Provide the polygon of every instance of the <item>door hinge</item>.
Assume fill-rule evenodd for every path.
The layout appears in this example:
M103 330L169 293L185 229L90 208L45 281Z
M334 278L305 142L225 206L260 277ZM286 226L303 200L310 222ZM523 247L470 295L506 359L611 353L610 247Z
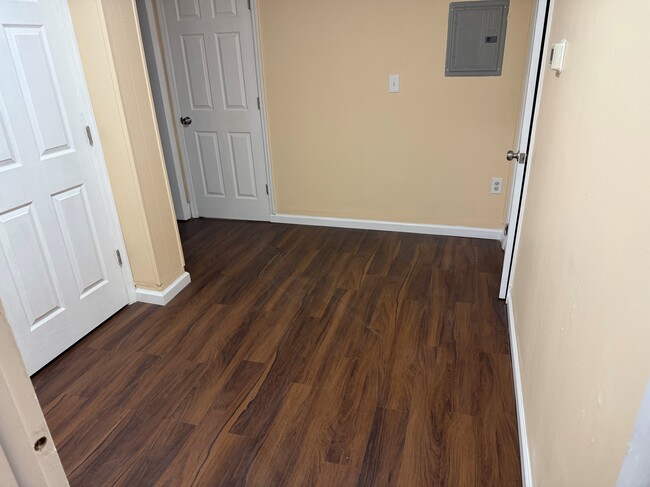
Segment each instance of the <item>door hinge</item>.
M116 255L119 266L122 267L123 265L122 259L121 256L120 249L116 250Z
M266 193L268 196L269 194L269 189L268 184L265 185Z
M251 10L251 0L247 0L248 9Z
M88 125L84 128L86 129L86 133L90 146L93 146L94 144L94 143L90 127Z
M257 97L257 104L258 110L261 110L261 104L260 99L261 98Z
M504 230L504 235L507 236L508 234L509 224L506 224Z

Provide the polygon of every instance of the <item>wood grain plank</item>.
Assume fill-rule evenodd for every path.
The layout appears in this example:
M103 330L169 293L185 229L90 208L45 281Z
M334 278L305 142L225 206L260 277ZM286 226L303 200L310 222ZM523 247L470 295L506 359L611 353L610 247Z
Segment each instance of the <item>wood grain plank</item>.
M386 408L377 408L366 448L362 471L359 480L360 485L396 485L401 465L402 455L409 417L408 412L391 410Z
M455 485L520 485L518 438L505 305L497 298L502 253L497 242L386 232L201 219L178 224L192 283L165 308L138 303L128 306L32 378L72 485L206 485L296 486L399 485L409 487Z

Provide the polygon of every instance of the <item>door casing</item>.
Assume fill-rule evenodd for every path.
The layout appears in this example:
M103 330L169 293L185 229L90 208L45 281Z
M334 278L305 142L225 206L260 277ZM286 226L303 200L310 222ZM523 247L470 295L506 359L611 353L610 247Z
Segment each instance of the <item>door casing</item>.
M0 357L0 478L4 485L37 485L59 487L68 485L65 473L32 384L29 378L0 302L0 342L3 348ZM42 445L36 452L34 446L39 439Z
M144 14L144 19L140 21L140 33L146 55L149 45L154 58L146 57L147 66L154 104L156 108L156 117L159 121L158 125L161 141L168 138L168 145L171 149L171 156L176 185L174 185L172 179L167 177L173 196L175 192L181 200L180 215L177 210L176 219L185 221L193 217L190 203L194 195L190 195L192 189L187 187L185 178L188 171L184 164L184 160L181 156L178 141L177 125L174 121L173 109L168 96L169 91L166 79L167 74L165 68L166 61L162 52L160 38L158 31L154 5L151 0L135 0L139 16ZM160 102L157 103L153 84L156 84L157 91L162 95ZM155 68L155 79L150 75ZM160 124L160 119L164 120L164 127Z

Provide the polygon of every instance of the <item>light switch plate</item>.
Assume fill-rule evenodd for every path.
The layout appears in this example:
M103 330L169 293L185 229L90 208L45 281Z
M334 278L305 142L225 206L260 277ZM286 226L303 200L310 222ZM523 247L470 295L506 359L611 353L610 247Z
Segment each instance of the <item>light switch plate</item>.
M400 91L400 75L398 74L392 74L390 75L389 76L389 93L399 93Z
M567 40L563 40L558 43L552 44L550 52L550 63L551 69L557 72L557 73L561 73L563 69L564 60L566 48Z

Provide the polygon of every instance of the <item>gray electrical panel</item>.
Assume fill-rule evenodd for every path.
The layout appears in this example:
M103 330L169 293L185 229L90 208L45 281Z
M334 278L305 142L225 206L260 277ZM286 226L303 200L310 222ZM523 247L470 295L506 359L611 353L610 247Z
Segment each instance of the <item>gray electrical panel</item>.
M449 13L446 65L445 72L446 76L501 76L506 31L509 0L479 0L481 1L455 2L450 4Z

